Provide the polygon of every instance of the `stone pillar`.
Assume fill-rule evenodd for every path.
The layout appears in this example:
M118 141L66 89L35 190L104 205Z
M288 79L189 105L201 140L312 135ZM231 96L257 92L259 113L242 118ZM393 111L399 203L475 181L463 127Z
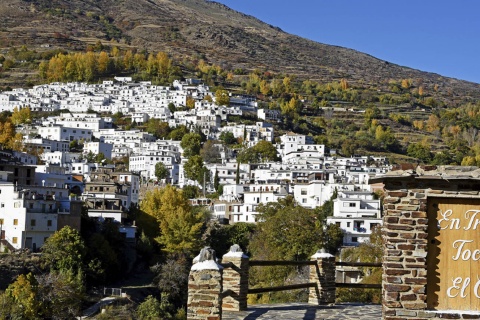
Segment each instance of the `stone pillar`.
M231 267L226 267L223 271L223 288L224 292L231 293L223 298L222 310L239 311L247 310L248 275L249 273L249 257L243 254L239 245L233 245L228 253L223 256L222 263L232 263Z
M309 303L317 305L334 304L335 300L336 287L335 284L335 274L336 270L335 265L335 257L327 252L323 248L310 258L318 263L310 266L310 280L309 282L318 284L317 286L309 289Z
M216 263L215 251L207 247L201 250L201 252L198 258L198 262L193 265L189 274L188 289L187 314L187 319L196 320L221 320L222 316L222 275L223 267Z

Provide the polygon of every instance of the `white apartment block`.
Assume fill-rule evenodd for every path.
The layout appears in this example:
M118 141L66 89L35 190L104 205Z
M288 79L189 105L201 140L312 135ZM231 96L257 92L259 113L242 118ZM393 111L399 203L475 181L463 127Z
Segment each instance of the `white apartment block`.
M84 142L83 155L85 156L91 152L92 153L96 155L103 153L106 159L112 159L112 156L113 144L100 142L86 142L85 144Z
M372 229L382 224L380 201L373 198L372 192L346 191L339 191L337 199L334 200L334 211L333 216L327 218L327 223L331 224L335 224L345 231L343 243L347 246L355 246L369 239Z
M91 141L92 139L92 130L89 129L79 128L78 129L65 127L58 125L51 125L38 128L38 134L43 138L51 140L62 141L72 141L76 140Z

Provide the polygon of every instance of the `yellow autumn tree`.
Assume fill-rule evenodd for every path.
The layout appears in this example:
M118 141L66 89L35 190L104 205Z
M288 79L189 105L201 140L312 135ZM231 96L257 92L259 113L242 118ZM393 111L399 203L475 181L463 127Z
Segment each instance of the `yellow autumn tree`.
M206 215L204 211L192 207L187 199L183 195L183 191L168 184L165 188L149 191L139 207L143 212L155 218L160 229L160 235L154 239L163 246L163 250L167 252L183 252L192 253L198 251L201 247L202 243L200 238L202 228L206 220Z
M23 108L14 107L13 112L11 118L12 123L16 126L18 125L27 123L31 121L31 111L29 107Z

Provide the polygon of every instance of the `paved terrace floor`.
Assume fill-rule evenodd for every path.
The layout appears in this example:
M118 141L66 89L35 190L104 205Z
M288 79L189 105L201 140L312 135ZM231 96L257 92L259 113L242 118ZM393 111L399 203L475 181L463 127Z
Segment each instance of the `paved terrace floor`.
M343 303L337 304L333 306L317 306L301 303L292 303L290 304L281 304L255 305L249 306L247 311L235 312L223 312L222 320L251 320L255 319L264 320L268 319L301 320L327 319L336 320L374 320L382 318L382 314L381 305L367 304Z

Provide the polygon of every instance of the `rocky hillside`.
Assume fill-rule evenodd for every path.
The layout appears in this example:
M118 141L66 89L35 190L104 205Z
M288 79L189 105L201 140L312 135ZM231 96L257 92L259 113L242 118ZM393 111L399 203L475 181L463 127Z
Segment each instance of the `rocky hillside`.
M396 65L354 50L318 43L289 34L276 27L264 23L253 17L242 14L216 2L199 0L1 0L0 5L0 46L3 53L13 46L26 45L39 51L58 47L70 50L84 50L87 44L93 44L100 40L103 44L167 52L176 57L199 57L228 68L258 69L289 74L318 81L333 81L344 78L353 83L380 85L394 79L410 78L421 82L427 87L449 88L451 95L480 97L480 85Z

